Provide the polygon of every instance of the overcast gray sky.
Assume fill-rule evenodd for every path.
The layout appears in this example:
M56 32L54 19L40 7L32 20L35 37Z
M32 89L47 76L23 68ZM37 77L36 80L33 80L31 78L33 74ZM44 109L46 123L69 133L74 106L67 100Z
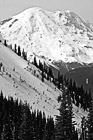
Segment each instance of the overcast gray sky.
M25 9L29 8L30 7L40 7L47 10L52 11L60 10L61 11L68 10L68 9L74 12L85 19L88 20L93 23L93 0L0 0L0 20L2 20L10 17L19 13Z

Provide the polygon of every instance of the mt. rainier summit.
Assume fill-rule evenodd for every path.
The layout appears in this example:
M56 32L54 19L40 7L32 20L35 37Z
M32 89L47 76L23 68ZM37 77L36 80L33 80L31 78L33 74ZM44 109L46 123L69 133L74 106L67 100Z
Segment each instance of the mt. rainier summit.
M7 40L7 44L12 44L12 46L16 45L21 47L21 51L24 47L24 49L27 53L28 60L29 59L30 59L32 55L36 54L37 56L45 58L46 61L51 60L51 62L55 61L56 62L61 61L67 63L75 62L83 64L83 63L90 64L88 63L93 63L93 25L85 21L79 17L79 16L72 12L68 10L64 12L57 11L55 12L49 12L40 8L34 7L36 8L31 8L26 10L19 14L7 20L2 21L0 24L0 33L2 37L3 38Z

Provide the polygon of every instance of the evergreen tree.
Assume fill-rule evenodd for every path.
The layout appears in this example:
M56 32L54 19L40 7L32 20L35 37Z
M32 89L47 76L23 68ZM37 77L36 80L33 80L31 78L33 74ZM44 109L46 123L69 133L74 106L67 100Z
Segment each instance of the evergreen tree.
M31 122L29 116L30 118L30 113L28 107L25 105L23 108L22 118L22 122L20 126L19 135L19 139L22 140L30 140L31 138L31 127L30 129Z
M72 79L70 79L69 83L68 88L70 92L71 94L72 92L73 84L72 83Z
M72 108L71 97L68 90L64 89L61 101L61 105L59 111L60 111L60 115L56 117L56 121L55 132L55 140L72 140L73 135L73 131L72 118L73 117Z
M81 136L82 140L86 140L87 138L87 133L86 120L84 116L82 117L81 126L82 131Z
M75 94L76 106L79 107L79 98L78 89L77 87L75 93L74 91Z
M15 44L14 48L14 52L17 53L17 45Z
M36 57L34 57L33 65L34 64L37 68L38 65L37 64Z
M18 48L18 55L21 56L21 50L19 45Z
M42 69L42 82L44 82L44 69Z
M93 140L93 94L92 96L90 92L90 104L88 118L88 124L87 122L88 126L88 140Z
M88 92L86 90L85 95L85 108L87 111L88 107Z
M26 61L27 59L27 54L24 50L24 48L22 52L22 56Z
M49 77L53 77L53 73L51 68L49 66Z
M54 130L54 122L52 118L48 118L47 121L46 125L45 126L44 133L43 140L50 140L53 134Z
M61 80L60 75L60 71L58 71L58 89L60 89Z
M87 97L88 101L87 104L88 108L90 108L91 102L91 95L90 97L91 93L91 89L89 89L89 92Z
M7 44L5 39L4 42L4 44L7 48Z
M73 136L72 140L78 140L78 134L77 129L76 131L74 125L73 128L74 126L73 131Z
M47 73L47 80L49 80L49 73Z
M0 62L0 72L2 67L3 66L2 62Z
M75 80L74 79L73 86L73 90L75 93L77 89Z
M12 44L10 44L9 47L12 51Z
M42 72L43 68L43 66L41 62L40 61L39 59L39 68Z
M37 110L36 123L36 133L37 133L36 137L38 140L42 140L43 136L41 135L43 135L42 130L42 113L38 110Z

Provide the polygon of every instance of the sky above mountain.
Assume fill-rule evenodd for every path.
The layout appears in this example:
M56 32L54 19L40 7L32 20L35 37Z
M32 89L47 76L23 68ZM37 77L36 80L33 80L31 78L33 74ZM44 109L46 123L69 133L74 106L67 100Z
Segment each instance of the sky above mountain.
M17 14L26 9L30 7L40 7L46 10L53 11L61 10L60 11L68 10L68 9L74 12L83 18L87 20L88 20L93 23L93 14L92 16L93 10L93 0L0 0L0 20L2 20L10 17Z

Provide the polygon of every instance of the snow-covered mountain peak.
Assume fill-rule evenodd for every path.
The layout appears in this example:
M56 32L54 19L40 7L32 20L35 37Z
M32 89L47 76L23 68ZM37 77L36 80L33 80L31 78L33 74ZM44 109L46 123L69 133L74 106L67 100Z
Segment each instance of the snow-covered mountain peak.
M70 13L71 11L69 9L64 12Z
M73 12L69 10L64 11L49 12L43 9L36 7L32 8L30 8L15 16L11 18L1 22L0 28L0 32L3 38L6 39L8 44L12 44L12 47L14 47L15 43L18 47L20 45L22 51L23 47L27 53L28 59L32 60L31 59L31 57L35 54L40 57L43 57L45 60L50 61L48 60L55 61L62 61L66 63L77 62L82 64L85 63L93 63L93 25L85 21Z

